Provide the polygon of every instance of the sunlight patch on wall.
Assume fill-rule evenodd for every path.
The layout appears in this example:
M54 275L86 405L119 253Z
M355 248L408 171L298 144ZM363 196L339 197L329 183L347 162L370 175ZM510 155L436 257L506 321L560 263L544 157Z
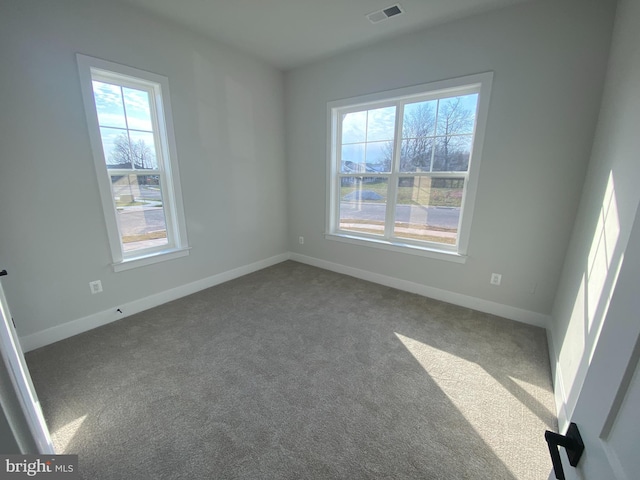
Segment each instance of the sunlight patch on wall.
M614 278L609 279L609 285L605 292L605 287L613 265L615 249L617 245L620 232L618 209L612 172L610 172L602 206L599 213L598 221L588 258L587 287L587 332L591 331L600 306L602 312L600 316L603 317L608 307L615 282Z
M587 318L586 296L587 286L587 273L583 271L579 287L571 313L571 319L568 325L568 333L566 338L571 338L571 344L566 348L563 347L560 351L560 361L565 363L568 372L576 372L578 368L583 354L585 350L585 336L584 331L585 327L583 319Z
M594 353L616 284L623 257L619 249L620 225L618 205L612 170L610 171L601 204L599 206L594 228L585 238L592 237L588 255L584 252L582 260L584 266L564 341L559 351L559 363L563 365L562 375L566 383L563 387L565 392L579 392L581 386Z

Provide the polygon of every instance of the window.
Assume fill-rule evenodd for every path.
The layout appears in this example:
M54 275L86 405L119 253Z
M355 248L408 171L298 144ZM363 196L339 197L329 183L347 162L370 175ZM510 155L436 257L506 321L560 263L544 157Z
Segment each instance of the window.
M114 266L116 271L188 254L187 242L170 108L168 78L78 54L78 62L90 137Z
M329 103L330 136L328 213L327 238L419 254L463 261L466 254L492 75L486 73L477 75Z

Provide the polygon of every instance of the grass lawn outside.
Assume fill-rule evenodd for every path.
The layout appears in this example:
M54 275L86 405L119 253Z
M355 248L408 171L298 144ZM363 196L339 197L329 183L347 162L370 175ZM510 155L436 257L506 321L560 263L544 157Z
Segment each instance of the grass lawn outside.
M457 229L447 229L445 228L420 225L405 223L395 223L394 237L400 238L446 244L455 245L457 236ZM342 219L340 223L340 228L345 230L381 236L384 232L384 223L379 221L355 219Z
M137 242L147 240L159 239L166 238L167 234L166 230L162 230L158 231L154 231L142 234L128 235L122 235L122 242L125 243Z
M423 178L417 178L413 186L402 186L398 187L397 196L397 205L403 205L437 206L450 207L460 207L462 198L462 188L432 188L430 179L425 177ZM375 192L383 197L381 200L367 200L368 202L377 203L385 203L388 195L388 181L382 181L374 183L361 183L341 187L340 198L343 198L350 193L358 190Z

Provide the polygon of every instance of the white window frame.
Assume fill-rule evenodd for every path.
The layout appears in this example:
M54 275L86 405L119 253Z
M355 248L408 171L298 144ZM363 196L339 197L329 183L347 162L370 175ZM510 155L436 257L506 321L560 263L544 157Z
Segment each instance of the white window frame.
M89 134L112 258L113 271L120 271L151 264L188 255L189 250L177 159L177 152L174 135L168 78L164 76L77 53L77 58L81 87ZM150 95L150 102L158 166L158 170L133 170L107 169L95 103L92 83L93 79L105 81L148 91ZM111 175L128 174L132 173L158 175L162 191L167 233L168 244L127 252L123 251L117 220L117 213L111 189Z
M362 246L372 247L462 263L466 261L478 182L479 172L487 119L493 72L487 72L467 76L329 102L328 106L328 150L326 223L325 238ZM405 104L420 101L424 101L466 94L478 93L478 99L473 144L468 171L451 173L445 172L423 173L424 176L443 178L464 178L464 186L456 246L433 242L404 239L392 236L393 228L393 216L389 214L394 209L398 176L419 176L414 173L402 174L396 168L390 173L381 174L367 173L367 177L380 176L388 179L388 197L394 201L387 201L387 214L385 218L385 235L373 235L340 229L340 187L342 175L340 171L341 122L342 114L396 105L396 131L394 143L395 155L399 155L400 118Z

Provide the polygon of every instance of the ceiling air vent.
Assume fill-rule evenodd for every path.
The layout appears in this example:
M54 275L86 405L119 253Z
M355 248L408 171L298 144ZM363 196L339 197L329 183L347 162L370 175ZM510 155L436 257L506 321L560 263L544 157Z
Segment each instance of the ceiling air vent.
M380 10L371 13L366 16L369 21L374 24L379 23L390 18L404 13L404 11L399 4L395 4Z

